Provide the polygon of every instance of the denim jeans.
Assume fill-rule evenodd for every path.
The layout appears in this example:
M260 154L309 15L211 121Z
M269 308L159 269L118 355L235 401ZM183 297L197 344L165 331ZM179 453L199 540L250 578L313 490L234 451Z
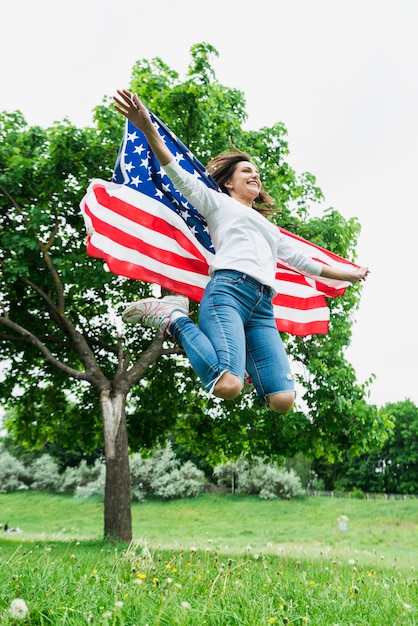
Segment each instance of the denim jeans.
M170 330L171 334L181 343L194 370L201 380L205 389L211 393L215 385L224 372L231 372L243 380L246 369L255 388L260 401L264 403L267 396L281 392L294 391L293 377L285 349L274 319L272 303L272 291L269 287L261 285L258 281L240 272L232 270L221 270L214 273L206 288L200 305L198 327L188 317L180 317L173 321Z

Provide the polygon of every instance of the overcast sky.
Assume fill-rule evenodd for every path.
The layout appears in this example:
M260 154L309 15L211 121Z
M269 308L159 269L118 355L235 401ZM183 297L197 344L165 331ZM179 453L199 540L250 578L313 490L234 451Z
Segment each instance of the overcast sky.
M377 377L371 387L370 401L380 406L408 398L418 404L418 340L415 290L417 219L418 115L418 0L212 0L206 4L191 0L80 0L64 3L53 0L15 0L2 6L0 111L21 110L29 124L46 127L67 117L80 128L92 124L92 108L121 87L128 86L135 61L158 56L183 77L190 61L190 46L202 42L213 44L220 56L212 62L219 82L244 91L249 118L247 126L256 130L280 121L288 128L289 160L297 172L310 171L325 195L324 207L332 206L346 217L357 217L362 227L358 248L358 263L369 266L372 273L365 284L347 356L356 369L360 383L373 373Z

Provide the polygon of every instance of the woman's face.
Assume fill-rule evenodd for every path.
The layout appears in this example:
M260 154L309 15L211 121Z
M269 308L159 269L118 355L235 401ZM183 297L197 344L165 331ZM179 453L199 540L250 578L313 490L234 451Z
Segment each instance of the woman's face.
M239 161L232 176L224 185L228 191L229 195L247 206L252 207L253 201L259 196L261 188L259 173L254 164L248 161Z

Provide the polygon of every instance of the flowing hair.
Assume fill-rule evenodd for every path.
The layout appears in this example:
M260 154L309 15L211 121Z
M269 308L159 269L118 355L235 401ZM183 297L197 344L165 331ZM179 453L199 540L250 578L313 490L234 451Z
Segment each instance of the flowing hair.
M245 161L253 163L250 155L238 149L230 142L233 149L232 152L225 151L215 157L207 164L206 168L223 192L230 195L225 183L229 181L233 174L238 163ZM253 208L264 215L273 215L277 212L274 208L274 200L261 186L259 194L253 202Z

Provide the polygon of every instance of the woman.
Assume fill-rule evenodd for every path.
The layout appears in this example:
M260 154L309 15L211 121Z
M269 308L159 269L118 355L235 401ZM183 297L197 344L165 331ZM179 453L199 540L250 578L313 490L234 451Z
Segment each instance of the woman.
M174 336L182 345L191 364L206 390L218 397L228 400L236 398L243 389L245 371L247 371L259 399L275 412L284 413L294 405L295 387L287 356L274 319L272 300L275 294L275 278L277 258L297 269L316 275L355 283L366 278L369 269L361 268L353 272L337 270L307 257L291 246L278 229L262 214L269 212L265 205L271 205L273 200L262 188L258 171L248 154L239 151L224 153L213 159L206 167L224 193L210 189L180 167L167 148L151 120L148 111L138 98L127 90L118 90L119 97L114 97L116 109L145 134L151 149L176 188L193 204L206 219L216 253L210 268L210 278L200 305L198 327L189 319L188 298L175 295L162 298L148 298L132 304L123 312L123 320L128 323L138 323L162 330Z

